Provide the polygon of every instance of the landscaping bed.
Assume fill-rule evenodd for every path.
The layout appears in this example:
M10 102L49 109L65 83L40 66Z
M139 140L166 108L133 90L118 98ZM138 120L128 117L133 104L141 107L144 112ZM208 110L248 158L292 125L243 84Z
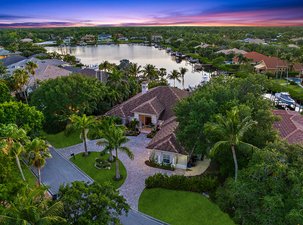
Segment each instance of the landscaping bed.
M145 163L146 165L154 168L158 168L168 170L173 171L176 169L170 165L160 164L154 162L149 160L146 160Z
M106 182L110 182L115 188L119 188L124 182L126 178L127 174L126 170L124 166L121 161L119 161L119 165L120 171L122 178L121 180L117 181L114 180L115 174L115 162L112 162L111 165L110 169L100 169L95 166L96 162L96 158L100 158L100 152L90 152L88 156L84 157L82 153L75 155L75 157L70 159L70 160L88 175L97 182L101 184L103 184ZM110 155L106 154L102 156L101 155L101 159L108 160L109 156Z
M201 194L189 192L181 191L169 190L157 188L151 189L145 189L142 193L139 200L139 211L154 217L158 219L173 225L224 225L234 225L234 223L227 214L222 212L218 206L213 203Z

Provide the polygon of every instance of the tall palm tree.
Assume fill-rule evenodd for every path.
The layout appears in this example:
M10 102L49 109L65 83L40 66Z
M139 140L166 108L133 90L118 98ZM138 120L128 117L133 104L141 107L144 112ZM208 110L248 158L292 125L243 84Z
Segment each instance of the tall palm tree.
M26 65L25 69L28 73L32 75L34 79L34 85L35 87L37 83L36 82L36 78L35 76L36 70L38 67L39 66L35 63L31 61L30 61L26 63Z
M111 140L112 136L111 135L111 131L112 127L114 124L113 120L111 118L107 118L103 120L102 120L100 125L100 129L98 130L99 135L101 138L97 143L97 145L101 146L105 146L104 151L108 152L110 154L109 161L113 162L113 156L112 152L114 148L112 145L112 141Z
M0 224L16 224L31 225L35 225L42 224L40 225L53 224L61 224L67 221L61 216L64 209L63 207L63 203L59 201L52 204L48 204L52 202L44 197L45 190L41 188L37 188L33 189L26 188L20 192L19 191L13 202L10 202L9 206L4 209L1 213L0 218Z
M27 84L29 80L29 76L27 72L23 69L16 69L13 73L13 84L14 88L16 91L23 92L24 97L26 101L26 103L28 103L26 91L25 85Z
M9 124L7 125L3 125L0 129L0 140L2 144L0 148L4 154L8 155L9 154L13 155L15 157L17 166L20 172L22 178L25 182L25 177L20 163L20 159L19 158L21 154L25 152L24 145L28 138L24 129L16 127L18 126L14 124Z
M173 70L169 75L168 73L168 79L170 79L174 80L174 88L175 86L175 82L177 79L178 82L182 81L180 79L180 74L177 70Z
M40 186L41 184L41 168L44 167L47 158L51 158L52 157L49 151L49 147L47 143L43 140L38 138L36 138L34 139L26 145L27 151L28 151L29 163L33 166L37 168L38 174L38 180Z
M154 65L148 64L145 67L144 65L143 73L144 77L149 80L156 80L158 77L157 71Z
M216 142L209 152L213 155L220 147L228 145L231 149L233 157L235 174L235 181L237 180L238 172L238 164L236 154L236 146L240 147L241 146L245 147L258 148L250 144L242 141L245 134L249 129L258 122L252 120L250 116L243 118L245 119L240 119L239 114L239 109L236 107L229 111L228 111L226 116L223 116L220 114L215 117L216 121L215 123L206 124L206 130L211 131L209 132L214 132L220 136L221 141Z
M112 64L107 61L102 62L99 66L100 71L101 70L105 70L103 71L107 72L112 68Z
M138 78L139 74L142 72L141 67L141 66L136 63L132 63L130 66L129 73L130 75L136 78Z
M87 135L90 129L94 127L96 123L96 118L95 120L94 116L87 116L84 114L81 116L75 115L75 114L70 117L70 122L71 122L67 127L67 129L71 129L80 130L80 135L83 141L85 153L83 154L86 156L88 155L87 142Z
M130 149L123 145L128 142L128 140L125 135L125 130L121 127L112 124L107 131L107 135L105 140L105 137L99 144L108 146L108 148L111 148L116 151L115 152L116 173L115 177L118 181L121 177L121 176L119 168L119 162L118 151L120 151L126 153L130 159L134 159L134 156Z
M183 67L181 67L179 72L182 79L182 86L184 90L184 77L186 73L188 70L187 68Z

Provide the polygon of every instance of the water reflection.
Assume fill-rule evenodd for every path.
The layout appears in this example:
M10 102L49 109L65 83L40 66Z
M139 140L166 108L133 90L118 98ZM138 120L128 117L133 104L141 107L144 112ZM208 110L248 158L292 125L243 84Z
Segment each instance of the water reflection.
M70 54L75 56L80 59L83 64L88 65L100 64L101 62L106 60L112 63L116 63L118 64L120 60L124 59L128 59L132 62L137 63L143 67L147 64L151 64L156 66L158 68L166 68L168 73L175 69L179 70L180 67L184 67L188 69L188 71L185 76L185 87L198 85L202 79L202 72L194 72L192 65L185 61L178 63L164 50L160 50L156 48L152 47L139 45L134 45L122 44L120 45L108 45L88 46L66 47L47 47L46 49L50 52L56 51L61 54ZM176 86L182 87L181 83L176 82ZM173 81L169 80L169 84L173 85Z

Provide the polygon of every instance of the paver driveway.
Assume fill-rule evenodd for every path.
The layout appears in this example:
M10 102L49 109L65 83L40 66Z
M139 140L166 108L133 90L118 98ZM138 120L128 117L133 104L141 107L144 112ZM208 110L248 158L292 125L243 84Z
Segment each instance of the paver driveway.
M119 189L120 192L125 198L131 207L136 210L138 209L138 201L141 194L145 187L145 179L150 176L156 173L164 173L169 175L176 174L184 174L184 171L182 170L169 171L150 167L145 165L145 161L149 158L147 149L145 147L151 139L146 138L146 134L140 134L139 136L133 137L127 137L131 140L125 145L130 148L134 154L134 160L129 159L126 154L122 153L119 154L119 158L124 165L127 171L127 177L123 185ZM67 158L70 158L72 153L76 154L84 151L83 144L80 144L58 150ZM103 149L101 147L96 145L96 140L88 141L88 151L100 151Z

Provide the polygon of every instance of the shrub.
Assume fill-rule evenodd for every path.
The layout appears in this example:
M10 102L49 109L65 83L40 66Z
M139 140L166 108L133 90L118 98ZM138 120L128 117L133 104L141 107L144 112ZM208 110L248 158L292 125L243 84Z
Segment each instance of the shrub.
M95 167L99 169L110 169L111 165L111 163L106 160L101 158L97 158L95 161Z
M154 160L150 161L151 160L149 160L145 161L145 163L146 165L151 167L163 169L168 170L174 171L176 169L170 164L163 164L165 163L160 164L158 163Z
M174 175L170 176L158 173L154 175L149 177L145 180L146 189L147 188L161 188L174 190L178 190L194 192L200 193L207 192L214 192L214 191L218 185L218 182L216 178L208 176L203 176L187 177L180 175Z

